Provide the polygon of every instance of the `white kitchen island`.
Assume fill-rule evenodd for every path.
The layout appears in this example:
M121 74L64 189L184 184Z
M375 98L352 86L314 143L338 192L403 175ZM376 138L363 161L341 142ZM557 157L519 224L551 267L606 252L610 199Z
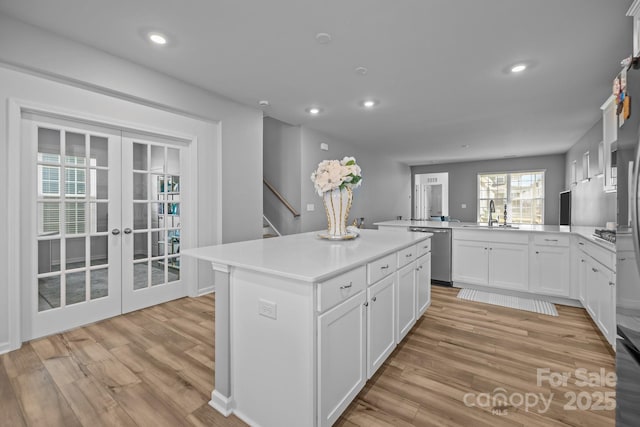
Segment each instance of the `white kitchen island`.
M315 232L186 250L182 254L211 262L215 273L215 387L210 404L225 415L233 413L253 426L327 426L332 425L430 304L430 233L400 233L389 231L362 230L359 238L346 241L329 241L318 238Z

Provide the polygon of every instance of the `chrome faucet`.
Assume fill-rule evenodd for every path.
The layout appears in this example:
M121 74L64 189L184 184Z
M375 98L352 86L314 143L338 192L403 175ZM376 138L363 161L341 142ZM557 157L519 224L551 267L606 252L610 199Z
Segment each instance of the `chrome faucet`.
M496 219L494 221L492 213L495 213L495 204L493 198L491 201L490 199L489 209L489 213L488 226L492 228L493 224L500 222Z

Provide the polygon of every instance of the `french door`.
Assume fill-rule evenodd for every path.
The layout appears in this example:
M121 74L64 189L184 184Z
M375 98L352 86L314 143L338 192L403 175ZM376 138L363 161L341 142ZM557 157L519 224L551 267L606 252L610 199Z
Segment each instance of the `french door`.
M33 206L31 243L30 274L23 277L34 277L23 296L24 339L32 339L184 296L187 292L181 280L180 259L181 228L180 215L182 208L180 199L185 146L141 138L118 131L56 120L44 121L24 119L23 134L29 135L31 175L25 180L31 188L31 203L22 206Z

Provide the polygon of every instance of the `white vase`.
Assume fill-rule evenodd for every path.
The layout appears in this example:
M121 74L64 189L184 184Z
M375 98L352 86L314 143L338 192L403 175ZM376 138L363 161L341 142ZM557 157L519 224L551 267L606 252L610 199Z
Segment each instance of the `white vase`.
M323 198L325 209L327 215L328 227L327 231L330 238L339 238L347 236L347 221L352 201L352 191L349 187L342 189L336 189L328 191L323 194Z

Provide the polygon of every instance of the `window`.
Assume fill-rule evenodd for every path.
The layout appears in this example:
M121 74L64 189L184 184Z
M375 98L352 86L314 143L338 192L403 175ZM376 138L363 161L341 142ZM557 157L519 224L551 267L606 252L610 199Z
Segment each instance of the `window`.
M38 197L44 201L39 204L39 215L40 221L38 230L41 234L60 233L60 213L61 167L49 164L60 164L60 155L43 153L38 153L38 159L41 163L38 168ZM86 195L86 169L68 166L65 169L65 199L84 199ZM67 201L65 205L66 234L80 234L85 232L86 217L85 210L86 205L83 201L73 202ZM71 165L84 165L85 159L81 157L67 156L66 162Z
M478 174L478 200L477 221L481 223L488 223L490 201L494 200L495 208L494 219L502 219L506 205L508 223L533 224L544 224L544 171L524 171L522 172L500 173Z

